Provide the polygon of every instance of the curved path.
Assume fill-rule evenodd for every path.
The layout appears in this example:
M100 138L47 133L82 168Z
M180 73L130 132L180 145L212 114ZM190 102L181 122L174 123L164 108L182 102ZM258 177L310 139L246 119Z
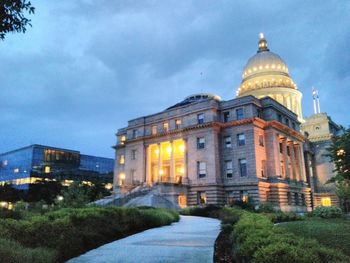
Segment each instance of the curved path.
M113 242L102 246L70 260L69 263L105 263L109 262L136 263L140 262L144 263L169 262L198 262L202 263L209 262L213 262L214 243L220 231L220 221L216 219L190 216L181 216L180 221L169 226L151 229Z

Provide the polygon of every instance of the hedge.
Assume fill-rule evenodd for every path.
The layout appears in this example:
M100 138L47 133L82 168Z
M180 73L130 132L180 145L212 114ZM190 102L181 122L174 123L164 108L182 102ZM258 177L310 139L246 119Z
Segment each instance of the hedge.
M235 224L233 234L235 253L242 259L247 262L264 263L284 262L307 263L311 262L316 263L343 262L350 262L350 258L338 250L325 247L319 244L316 240L299 237L282 229L274 227L273 223L265 216L261 214L247 213L243 213L239 221Z
M62 262L68 259L79 255L89 250L97 247L101 245L146 229L167 225L179 220L179 215L175 212L164 209L151 209L121 208L111 207L107 208L95 207L72 209L63 209L40 216L35 216L28 220L20 220L6 219L0 220L0 238L16 241L23 246L29 248L40 248L54 250L57 253L45 253L47 258L45 262L53 262L57 261ZM35 258L34 262L41 262ZM0 253L2 253L2 247L0 247Z

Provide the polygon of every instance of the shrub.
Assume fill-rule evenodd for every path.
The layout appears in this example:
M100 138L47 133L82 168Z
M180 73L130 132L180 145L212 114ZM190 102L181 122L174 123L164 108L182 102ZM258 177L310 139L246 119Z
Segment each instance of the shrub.
M39 247L49 248L55 250L59 256L58 260L63 261L106 243L149 228L170 224L180 219L176 212L164 209L151 209L121 208L111 207L107 208L97 207L86 207L88 208L64 209L53 212L49 212L43 215L33 217L28 220L22 220L18 221L10 219L0 220L0 237L17 241L23 246L32 247L32 248Z
M317 217L326 218L337 218L342 216L342 211L339 207L333 206L326 207L322 206L318 206L320 207L317 207L313 210L312 215Z
M260 204L259 207L258 212L265 213L273 213L274 211L273 204L268 202L264 202Z
M291 212L287 212L277 211L278 212L270 213L265 213L266 216L274 223L288 222L293 221L302 220L302 217L298 215L295 213Z
M9 218L15 219L17 220L22 219L22 213L19 211L11 210L4 208L0 208L0 218L4 219Z
M5 239L0 239L0 254L1 262L22 263L30 263L34 262L39 263L48 263L52 262L52 263L57 261L57 255L55 251L43 248L26 248L17 242Z
M238 256L244 260L250 262L264 263L271 262L289 262L304 263L313 262L317 263L336 262L350 262L350 258L348 257L338 250L327 248L319 244L316 240L306 239L297 236L282 229L276 228L268 218L262 214L244 213L234 227L233 235L235 246L235 250Z

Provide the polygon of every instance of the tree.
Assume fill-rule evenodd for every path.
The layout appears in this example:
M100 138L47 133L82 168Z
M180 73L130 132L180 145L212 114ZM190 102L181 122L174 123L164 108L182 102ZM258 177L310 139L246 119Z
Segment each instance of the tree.
M26 33L27 26L31 26L31 20L24 16L27 14L34 14L35 9L32 5L30 1L24 0L0 0L0 17L1 21L0 26L0 39L3 40L6 34L11 32Z
M337 188L336 193L340 200L344 208L345 212L349 212L350 206L350 129L346 130L344 129L342 134L333 138L332 145L328 148L328 152L327 157L328 155L333 163L334 163L335 167L334 171L336 172L336 176L330 179L329 182L334 182Z

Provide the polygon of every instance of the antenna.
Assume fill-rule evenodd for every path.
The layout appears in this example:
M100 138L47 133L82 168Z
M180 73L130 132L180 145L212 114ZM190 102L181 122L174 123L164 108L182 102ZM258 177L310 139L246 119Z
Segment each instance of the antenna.
M314 114L318 114L321 113L320 108L320 104L318 90L313 87L312 90L313 104L314 110Z

